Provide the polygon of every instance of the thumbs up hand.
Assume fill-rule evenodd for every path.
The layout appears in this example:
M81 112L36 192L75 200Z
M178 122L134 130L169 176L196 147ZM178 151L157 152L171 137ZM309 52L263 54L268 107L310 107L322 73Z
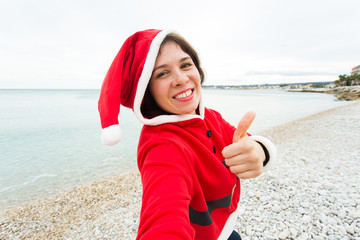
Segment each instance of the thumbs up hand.
M233 137L233 143L229 145L223 149L222 154L225 159L226 166L229 166L230 171L236 175L241 179L247 179L256 177L260 175L263 171L263 163L265 159L265 154L260 144L253 140L249 138L246 132L251 125L255 117L255 113L250 111L246 113L240 121L236 130Z

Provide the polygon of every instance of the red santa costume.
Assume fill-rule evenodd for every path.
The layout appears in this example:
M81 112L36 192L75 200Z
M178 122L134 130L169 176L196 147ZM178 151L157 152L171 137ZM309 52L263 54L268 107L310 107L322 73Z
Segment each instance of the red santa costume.
M205 108L202 99L197 110L198 114L172 115L159 115L148 119L141 111L146 89L150 80L158 52L162 42L169 31L153 30L145 30L134 34L126 40L113 62L104 80L99 101L99 110L103 129L102 136L102 142L107 145L112 145L120 141L121 133L118 123L118 116L121 105L132 109L139 120L144 124L141 134L138 147L138 166L142 177L143 191L142 205L138 235L137 239L227 239L233 231L237 217L237 211L240 200L240 181L227 167L224 163L224 158L221 153L224 147L232 143L235 128L225 121L218 112ZM267 162L264 171L268 169L276 157L276 148L268 139L258 136L250 136L261 144L267 154Z

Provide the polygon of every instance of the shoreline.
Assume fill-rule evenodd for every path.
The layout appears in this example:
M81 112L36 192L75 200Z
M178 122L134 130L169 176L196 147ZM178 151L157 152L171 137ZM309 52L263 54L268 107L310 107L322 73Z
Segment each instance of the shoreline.
M270 138L278 147L280 162L270 172L255 179L242 181L242 200L241 213L236 228L244 239L262 239L266 237L270 239L306 239L311 236L321 236L317 239L324 239L330 236L360 237L360 213L360 192L355 190L360 158L359 140L353 138L360 135L360 100L345 105L332 108L261 132L263 136ZM139 218L141 198L141 185L140 176L137 169L121 176L108 178L87 185L74 188L70 191L37 200L28 204L0 211L0 239L46 239L51 238L100 239L133 239L136 235Z
M42 135L42 140L48 142L41 146L32 141L32 128L20 127L24 133L24 139L21 138L21 132L18 132L19 138L12 138L7 128L4 129L6 138L10 137L9 142L1 144L5 151L5 157L1 165L3 177L0 192L0 211L25 204L40 198L68 191L75 187L90 184L94 181L121 174L130 170L136 170L136 152L137 140L135 132L140 132L141 127L137 130L136 124L140 124L129 108L125 108L121 113L133 120L124 134L129 136L129 141L114 148L104 148L98 139L99 124L87 122L86 126L88 130L80 135L78 135L83 128L75 128L80 132L73 135L77 140L73 139L66 140L66 136L73 134L70 127L73 120L68 119L62 125L65 131L56 133L56 140L52 141L46 140L46 135ZM278 90L253 90L259 92L247 91L243 92L230 90L229 94L218 91L204 91L204 97L209 107L219 111L227 121L235 126L247 110L255 110L258 114L249 132L256 134L264 130L340 105L348 104L348 102L335 101L333 97L327 94L293 94ZM227 103L238 98L240 111L235 113ZM73 95L75 99L89 96L95 104L95 95L84 95L83 90ZM55 146L55 142L64 146L73 145L68 151L62 152ZM19 126L27 126L26 121L19 121ZM21 146L22 141L29 141L28 145ZM49 119L45 124L49 124L56 119ZM36 129L40 130L36 124L32 123ZM54 159L48 163L47 157ZM266 102L261 105L262 97ZM85 146L95 146L89 149ZM56 164L60 168L53 168ZM90 116L90 111L85 114ZM41 97L47 97L48 93ZM55 99L63 95L59 94ZM219 99L217 102L211 99ZM63 105L60 111L64 111ZM277 115L281 113L281 119ZM67 154L73 154L69 158ZM14 165L17 161L19 166ZM70 165L74 167L68 169Z
M359 100L360 98L360 85L355 85L357 86L344 86L332 88L306 88L290 89L286 91L291 92L306 92L333 94L339 101L350 101Z

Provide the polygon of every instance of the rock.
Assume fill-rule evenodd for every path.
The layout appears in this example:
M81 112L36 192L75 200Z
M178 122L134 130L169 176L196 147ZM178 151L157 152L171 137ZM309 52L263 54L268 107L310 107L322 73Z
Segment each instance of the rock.
M289 234L290 236L290 231L287 229L283 230L279 235L279 239L283 240L287 238L288 238Z
M321 221L319 222L326 224L327 222L327 216L326 215L322 213L320 216L319 220Z
M278 213L283 209L279 206L277 205L274 206L272 206L271 209L273 212Z
M323 240L326 239L320 236L313 236L313 239L316 240Z
M349 225L345 226L345 228L346 232L352 235L355 233L355 230L353 226L350 226Z
M249 235L249 237L254 235L254 231L252 230L251 226L248 225L246 228L246 233L248 237Z
M337 99L340 100L344 100L349 101L356 100L360 99L360 86L347 86L343 87L337 87L330 91L329 92L336 96Z
M246 211L246 207L244 206L240 206L239 211L239 216L240 216L244 215Z
M255 192L254 197L258 199L259 200L261 196L261 192Z
M261 202L269 202L271 199L271 197L269 196L261 196L260 199Z
M337 224L337 220L333 217L327 217L327 223L330 225L336 225Z
M305 213L305 209L301 207L297 209L299 210L298 211L300 214L304 214Z
M301 220L302 220L302 222L306 224L311 222L312 220L311 216L305 215L304 215Z
M252 215L256 217L257 217L261 216L261 212L260 212L256 210L257 211L254 211Z
M306 233L302 233L300 237L298 238L301 240L308 240L309 239L309 235Z
M298 232L296 229L292 228L289 229L289 230L292 237L295 238L297 236Z
M304 208L309 208L310 205L309 202L303 201L299 203L301 204L300 205Z

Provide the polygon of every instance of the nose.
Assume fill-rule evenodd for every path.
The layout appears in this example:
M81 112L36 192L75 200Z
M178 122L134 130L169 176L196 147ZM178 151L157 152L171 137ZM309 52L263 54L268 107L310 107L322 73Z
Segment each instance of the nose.
M174 78L172 82L173 87L175 87L180 86L184 84L188 81L189 81L189 77L183 72L179 70L180 71L176 71L175 75L174 73Z

